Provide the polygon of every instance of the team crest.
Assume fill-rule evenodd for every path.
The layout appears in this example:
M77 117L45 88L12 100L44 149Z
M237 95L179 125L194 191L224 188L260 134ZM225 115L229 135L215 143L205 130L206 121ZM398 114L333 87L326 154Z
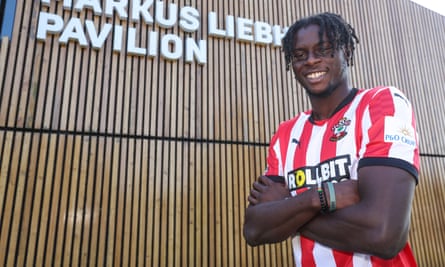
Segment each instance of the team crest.
M329 140L335 142L340 140L345 136L347 135L347 127L350 125L351 121L345 117L344 117L332 128L333 134L330 138Z

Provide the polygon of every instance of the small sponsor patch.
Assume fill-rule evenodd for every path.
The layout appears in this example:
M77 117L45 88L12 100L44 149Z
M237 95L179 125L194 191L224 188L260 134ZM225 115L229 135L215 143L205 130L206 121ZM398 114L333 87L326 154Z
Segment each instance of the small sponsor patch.
M384 141L388 143L403 143L412 146L416 146L415 136L415 132L413 127L408 123L399 119L393 117L385 116L384 135Z

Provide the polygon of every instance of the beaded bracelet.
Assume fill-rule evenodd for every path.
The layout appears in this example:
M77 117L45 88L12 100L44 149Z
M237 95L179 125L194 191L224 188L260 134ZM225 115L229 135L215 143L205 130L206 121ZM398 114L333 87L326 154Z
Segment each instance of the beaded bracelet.
M323 186L322 185L322 181L321 177L317 177L317 191L319 196L321 207L321 213L327 213L329 209L327 202L326 197Z
M329 209L326 199L324 191L322 187L321 187L317 189L321 205L321 211L322 213L326 213L330 210Z

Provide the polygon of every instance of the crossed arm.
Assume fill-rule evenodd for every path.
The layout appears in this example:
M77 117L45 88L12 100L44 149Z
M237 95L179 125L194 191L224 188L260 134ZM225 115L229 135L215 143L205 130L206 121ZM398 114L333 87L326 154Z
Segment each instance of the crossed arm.
M287 189L282 185L271 181L265 177L260 177L254 184L248 199L250 204L246 210L244 229L244 235L249 245L257 245L282 241L298 233L325 245L339 250L359 252L377 256L383 258L393 258L405 245L407 240L410 221L410 214L415 185L415 179L406 171L399 168L387 166L368 166L360 169L358 175L358 181L347 181L335 184L335 188L337 203L337 210L329 214L320 214L320 202L316 190L309 190L290 198Z

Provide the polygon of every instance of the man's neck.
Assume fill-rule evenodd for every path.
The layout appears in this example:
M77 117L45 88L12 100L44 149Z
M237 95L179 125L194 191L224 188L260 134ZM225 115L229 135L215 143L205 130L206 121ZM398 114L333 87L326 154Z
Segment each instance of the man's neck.
M345 87L344 89L338 88L332 92L329 96L322 97L316 96L312 96L314 95L309 96L311 102L312 108L312 116L311 114L313 120L320 120L329 119L337 111L337 107L346 99L353 89L349 87Z

